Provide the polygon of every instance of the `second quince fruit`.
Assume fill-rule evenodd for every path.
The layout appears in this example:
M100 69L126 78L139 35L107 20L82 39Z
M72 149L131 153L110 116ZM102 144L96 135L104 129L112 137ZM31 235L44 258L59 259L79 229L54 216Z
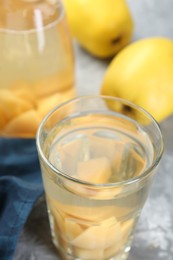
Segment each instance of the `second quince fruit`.
M109 66L104 77L101 90L101 94L106 95L114 96L129 100L134 103L144 108L153 115L156 120L161 121L173 113L173 41L166 38L159 38L155 37L140 40L126 47L115 57Z
M63 1L67 15L67 19L72 33L82 47L95 56L102 58L110 57L114 55L121 49L128 44L131 38L133 30L133 23L132 18L125 0L114 0L110 1L106 0L63 0Z

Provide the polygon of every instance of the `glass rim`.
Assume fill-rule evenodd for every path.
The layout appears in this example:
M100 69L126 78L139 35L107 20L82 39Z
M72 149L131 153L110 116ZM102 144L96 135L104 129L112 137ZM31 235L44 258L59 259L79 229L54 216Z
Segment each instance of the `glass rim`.
M0 26L0 33L13 34L19 35L32 34L37 32L41 32L45 30L47 30L53 27L58 24L59 24L59 23L63 18L65 14L64 6L63 5L61 1L57 0L55 4L60 11L60 13L56 20L44 26L44 24L42 27L38 27L26 30L19 30L15 29L1 28Z
M148 111L132 102L128 100L117 97L101 95L86 95L82 96L76 97L61 104L57 106L48 113L43 119L38 128L36 136L36 143L37 149L39 154L43 160L54 173L70 181L83 185L88 186L92 188L96 187L101 188L107 188L125 186L140 182L143 180L156 168L160 161L162 157L164 149L164 146L162 133L160 127L158 123L155 119ZM102 99L106 100L106 99L123 103L130 106L139 111L144 115L151 119L152 123L153 122L156 127L159 134L159 137L161 144L159 152L156 157L148 168L143 171L139 176L125 180L117 182L107 183L101 183L97 184L81 180L77 178L73 177L66 173L58 169L52 164L50 162L46 157L41 147L40 141L40 137L42 132L42 129L47 121L56 111L60 109L66 105L79 101L83 99L92 99L90 98L95 98Z

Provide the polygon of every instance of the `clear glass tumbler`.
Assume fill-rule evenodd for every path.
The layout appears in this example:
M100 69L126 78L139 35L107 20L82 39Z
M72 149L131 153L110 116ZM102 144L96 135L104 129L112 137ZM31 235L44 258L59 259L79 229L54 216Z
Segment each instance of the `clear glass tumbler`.
M43 118L52 108L65 101L75 97L74 77L74 57L71 39L66 22L64 11L61 1L57 0L2 0L0 4L0 59L1 63L0 68L0 136L11 137L35 137L38 126Z
M153 118L143 109L127 101L118 98L97 96L86 96L71 100L56 108L44 118L39 128L37 136L37 144L45 190L52 237L55 245L61 253L62 259L83 260L122 260L127 259L130 248L135 227L149 192L155 172L156 167L160 161L163 151L163 141L159 126Z

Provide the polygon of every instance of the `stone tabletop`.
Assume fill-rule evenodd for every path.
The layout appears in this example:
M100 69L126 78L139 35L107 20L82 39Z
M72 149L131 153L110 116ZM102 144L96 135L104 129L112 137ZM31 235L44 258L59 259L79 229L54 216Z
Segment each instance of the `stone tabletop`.
M164 155L158 169L156 177L150 195L144 208L136 230L131 252L128 260L173 260L173 172L173 116L160 123L163 134L165 145L165 150ZM41 198L35 206L25 226L20 239L18 243L15 255L14 260L53 260L60 259L51 242L50 234L44 198ZM131 0L127 0L135 22L135 29L133 41L146 37L159 36L165 36L173 39L173 18L172 14L173 6L173 0L143 0L137 1ZM98 94L104 73L110 61L102 61L91 56L75 44L76 60L76 74L78 95L94 94Z

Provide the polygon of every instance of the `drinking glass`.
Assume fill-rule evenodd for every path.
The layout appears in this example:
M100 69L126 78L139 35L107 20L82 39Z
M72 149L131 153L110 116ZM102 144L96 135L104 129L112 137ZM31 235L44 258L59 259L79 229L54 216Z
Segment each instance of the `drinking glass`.
M134 230L142 209L147 198L157 166L161 158L163 150L163 141L159 126L149 113L141 108L127 101L118 98L98 96L84 96L72 100L57 107L46 116L40 125L37 136L37 144L45 190L52 238L63 259L82 260L108 260L126 260L131 247Z
M43 118L52 108L65 101L75 96L74 77L74 60L73 49L70 36L66 22L63 6L60 1L56 0L2 0L0 6L0 59L1 63L0 68L0 136L21 137L34 137L36 133L38 126Z

